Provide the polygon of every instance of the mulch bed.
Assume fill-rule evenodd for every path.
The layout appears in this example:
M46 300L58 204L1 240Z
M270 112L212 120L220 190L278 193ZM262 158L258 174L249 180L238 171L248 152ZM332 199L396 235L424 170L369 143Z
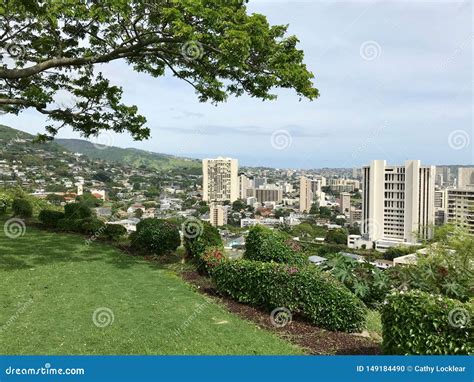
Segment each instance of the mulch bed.
M276 327L271 324L269 312L237 302L225 296L220 295L213 287L209 279L200 275L195 271L188 271L180 273L184 280L193 285L202 293L215 299L225 306L231 312L243 318L256 324L257 326L271 331L283 338L303 348L310 354L315 355L328 354L351 355L378 355L382 353L379 345L368 338L341 332L333 332L318 328L305 321L301 317L293 316L292 322L283 327Z

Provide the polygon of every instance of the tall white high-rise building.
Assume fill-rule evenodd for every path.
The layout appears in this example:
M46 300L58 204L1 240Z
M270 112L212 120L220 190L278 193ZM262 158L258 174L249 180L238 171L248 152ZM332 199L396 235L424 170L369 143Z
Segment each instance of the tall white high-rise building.
M447 202L448 190L446 189L435 189L434 203L435 217L435 221L436 225L441 225L445 224L446 220L447 206Z
M453 189L451 190L447 190L447 221L448 223L463 227L468 230L470 234L474 235L474 189Z
M457 188L460 189L474 189L474 168L472 167L460 167L459 169L458 167Z
M309 213L312 205L315 202L319 204L319 206L325 206L325 194L322 190L323 182L326 183L326 178L322 177L315 179L308 178L303 175L300 179L300 212L304 212Z
M436 166L422 166L420 160L412 160L406 161L404 166L387 166L386 160L373 160L369 166L363 167L363 221L361 229L363 234L371 241L383 241L388 246L406 243L415 244L421 239L427 239L432 237L432 228L435 222L434 203Z
M341 192L340 195L340 212L346 216L348 218L350 218L351 208L351 194L346 192Z
M243 200L244 200L249 196L248 194L248 190L252 189L252 180L244 174L240 174L239 177L239 198Z
M237 159L219 157L215 159L202 159L203 171L203 200L209 202L221 202L228 201L232 202L236 201L239 197L238 163Z

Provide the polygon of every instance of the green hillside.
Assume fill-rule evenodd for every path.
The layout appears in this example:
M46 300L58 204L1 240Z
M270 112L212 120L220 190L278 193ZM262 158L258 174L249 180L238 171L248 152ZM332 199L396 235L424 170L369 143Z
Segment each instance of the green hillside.
M35 155L35 150L42 150L53 153L59 153L65 151L81 153L90 159L97 160L103 160L136 167L145 166L150 169L163 170L177 169L190 170L187 172L199 172L201 167L200 161L193 159L182 158L174 156L150 152L132 148L106 147L101 147L97 148L94 144L88 141L79 139L56 139L52 142L38 143L34 141L35 136L19 130L14 129L8 126L0 125L0 146L4 155L11 153Z
M6 236L2 228L0 235L0 354L84 355L127 354L157 355L162 354L184 355L283 354L302 354L302 350L271 333L237 317L212 300L200 294L170 271L145 261L139 257L127 256L111 246L97 242L87 245L81 236L44 232L27 226L23 236L13 239Z
M19 159L26 160L31 157L37 157L38 152L48 152L57 155L66 150L61 146L53 142L37 142L34 135L2 125L0 125L0 152L5 159Z
M197 160L182 158L164 154L154 153L142 150L131 148L122 148L110 146L97 148L94 144L88 141L76 139L56 139L55 142L69 150L69 151L81 153L92 159L99 159L111 162L120 163L137 167L144 165L149 168L160 170L164 170L178 168L184 168L195 169L200 168L201 163Z

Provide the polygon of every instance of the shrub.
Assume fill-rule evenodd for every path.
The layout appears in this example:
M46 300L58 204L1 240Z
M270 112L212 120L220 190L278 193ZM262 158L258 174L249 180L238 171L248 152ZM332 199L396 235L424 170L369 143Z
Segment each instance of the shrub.
M51 228L57 228L60 220L64 219L65 215L63 212L51 210L42 210L39 214L39 219L42 223L45 226Z
M325 241L330 244L346 245L347 243L347 235L344 229L333 229L333 230L329 230L326 234Z
M474 350L472 339L473 335L472 324L469 326L469 318L474 318L474 311L472 303L464 303L439 295L435 295L420 291L410 291L408 292L396 292L389 295L382 311L383 341L383 350L385 354L435 355L452 354L471 354Z
M452 229L446 227L447 233L446 237L441 237L437 243L429 245L426 249L427 253L418 257L417 265L405 267L396 266L385 271L389 276L393 288L398 288L402 286L409 289L415 289L424 291L429 293L438 294L464 302L469 300L472 295L472 277L474 269L474 237L467 232L460 228Z
M65 205L64 209L65 213L65 217L69 219L85 219L93 216L92 211L86 204L78 203L71 203L66 205Z
M273 262L297 265L304 265L308 263L307 257L301 253L299 253L291 247L287 237L283 233L258 225L250 228L246 241L246 250L244 255L244 259L266 262L274 261ZM297 249L296 245L294 248Z
M285 307L292 312L301 314L317 326L332 330L353 332L362 329L365 322L366 309L362 302L345 287L329 275L312 266L308 266L299 268L283 264L243 260L227 260L219 263L211 271L211 277L219 291L230 296L240 302L262 307L269 310L279 307Z
M12 202L10 195L2 193L0 193L0 215L5 214L7 211Z
M72 232L80 232L82 227L83 221L83 219L66 218L62 218L64 219L59 220L57 226L57 228L63 231Z
M131 243L133 248L159 255L162 255L170 251L173 251L177 249L181 243L179 231L177 226L169 221L159 219L149 218L141 221L137 224L136 231L131 236Z
M107 224L104 229L103 232L103 236L108 239L111 240L119 240L120 238L125 236L127 232L126 228L121 225L117 224Z
M391 247L387 249L383 255L384 259L393 261L394 258L414 253L421 248L414 248L410 246L394 246L396 247Z
M100 235L105 228L105 224L100 220L96 218L92 217L88 217L90 218L82 219L81 222L80 231L88 235Z
M184 245L188 254L198 260L208 247L216 247L223 248L223 243L218 230L209 223L200 221L196 219L196 221L191 220L184 223L182 227L184 238Z
M24 218L28 218L32 216L33 214L33 207L31 203L26 199L20 198L18 198L13 201L12 205L12 209L15 216L18 216Z
M202 261L199 265L198 269L208 275L219 265L227 259L226 255L225 255L223 250L219 247L208 247L205 251L201 256Z
M360 263L356 261L338 254L330 257L323 267L332 273L332 275L341 282L368 306L375 308L383 301L389 289L390 281L387 273L366 262Z

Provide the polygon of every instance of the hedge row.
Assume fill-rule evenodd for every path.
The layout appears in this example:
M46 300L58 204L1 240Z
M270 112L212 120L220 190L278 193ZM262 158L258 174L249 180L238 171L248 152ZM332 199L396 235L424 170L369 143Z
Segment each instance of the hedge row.
M472 322L474 318L474 310L472 301L464 303L439 295L433 295L425 292L413 290L408 292L397 292L389 295L382 311L383 341L383 350L385 354L436 355L472 354L474 350L474 334Z
M293 313L301 314L317 326L331 330L353 332L359 331L363 328L365 321L366 309L362 302L345 287L327 274L320 271L315 267L308 266L299 268L283 264L243 260L229 260L219 262L212 268L211 277L216 287L221 293L226 294L238 301L271 310L277 307L285 307Z
M303 266L308 264L308 257L293 248L288 242L288 238L283 233L276 230L272 230L266 227L259 225L250 228L246 241L246 248L244 256L244 259L266 262L273 262L282 263L299 266Z

